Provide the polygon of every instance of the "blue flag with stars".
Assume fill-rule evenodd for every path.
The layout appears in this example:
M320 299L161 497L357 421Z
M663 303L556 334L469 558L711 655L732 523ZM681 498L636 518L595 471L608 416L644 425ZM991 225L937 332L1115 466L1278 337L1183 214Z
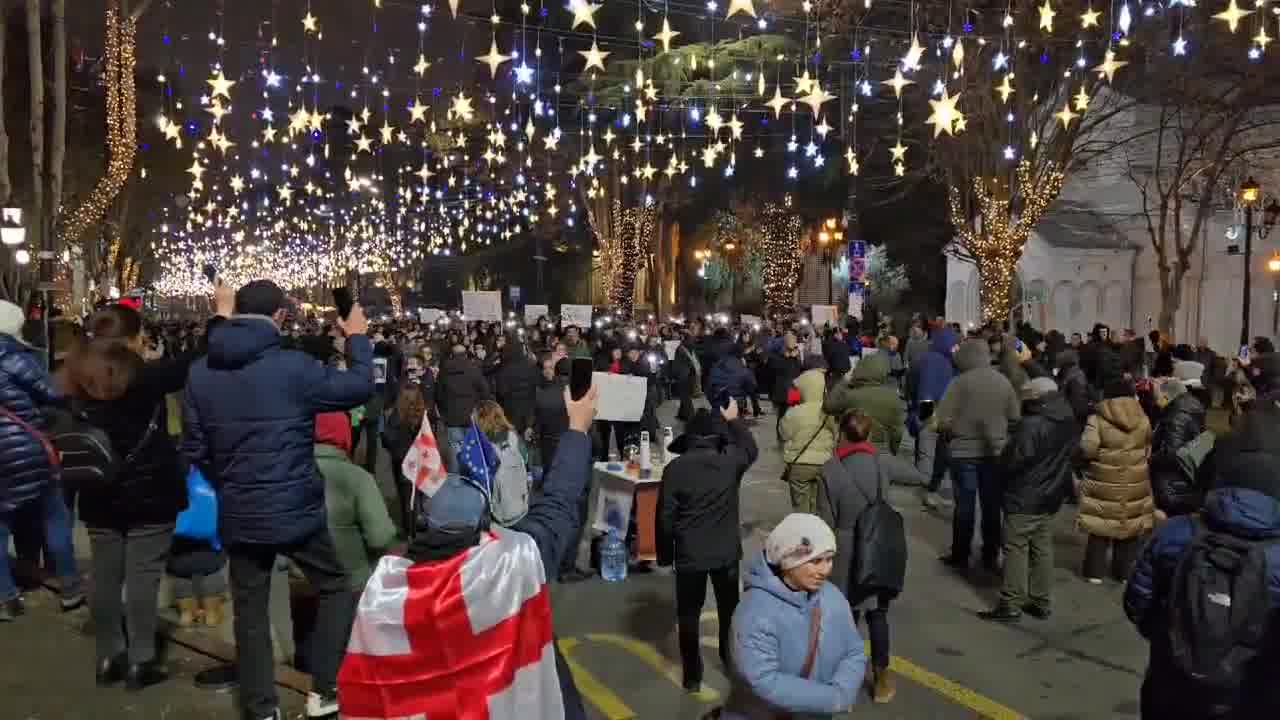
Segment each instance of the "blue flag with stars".
M485 434L480 431L473 422L465 435L457 454L459 473L484 489L487 494L492 494L492 479L500 464L496 450Z

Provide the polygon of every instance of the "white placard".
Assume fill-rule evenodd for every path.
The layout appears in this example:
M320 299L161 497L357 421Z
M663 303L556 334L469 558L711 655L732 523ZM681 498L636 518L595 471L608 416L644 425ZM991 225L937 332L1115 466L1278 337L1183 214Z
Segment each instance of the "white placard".
M420 308L418 312L420 322L424 324L429 324L434 323L446 314L441 310L433 308Z
M593 376L593 385L598 388L597 409L596 419L612 421L635 422L643 418L648 382L646 378L634 376L595 372Z
M463 313L468 321L475 320L491 322L503 321L502 310L501 293L497 291L462 291L462 297Z
M530 305L526 304L524 308L524 318L526 326L535 324L540 317L548 316L550 312L548 305Z
M680 344L680 340L669 340L664 342L664 346L667 357L669 361L673 361L675 357L678 348Z
M593 318L593 306L589 305L574 305L566 304L561 306L561 324L562 328L572 325L585 329L591 326Z
M822 330L827 323L834 327L837 323L837 306L831 305L813 305L811 309L811 322L815 329Z
M861 318L863 311L863 295L859 293L849 293L848 298L848 309L847 313L849 317Z
M741 325L745 328L755 329L763 326L762 318L758 316L742 314L740 318Z

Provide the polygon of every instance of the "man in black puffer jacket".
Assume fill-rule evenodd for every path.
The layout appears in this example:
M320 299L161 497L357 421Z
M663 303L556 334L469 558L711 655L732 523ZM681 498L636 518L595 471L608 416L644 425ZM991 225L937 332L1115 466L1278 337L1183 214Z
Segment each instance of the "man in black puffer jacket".
M1005 567L999 605L981 615L984 619L1006 621L1018 620L1024 611L1036 618L1045 619L1051 614L1051 580L1053 569L1052 519L1072 489L1071 456L1078 443L1081 430L1067 401L1058 391L1052 378L1036 378L1022 387L1022 419L1006 446L1000 460L999 471L1003 486Z
M1201 509L1203 502L1203 489L1197 485L1194 477L1188 477L1183 471L1177 456L1179 450L1196 439L1206 428L1206 411L1202 403L1190 393L1180 380L1167 380L1162 386L1163 401L1167 402L1154 429L1150 465L1151 482L1156 508L1169 517L1193 513Z
M497 399L509 421L522 436L533 423L535 396L540 377L539 371L525 351L521 343L509 340L503 348L501 364L495 375L495 388Z

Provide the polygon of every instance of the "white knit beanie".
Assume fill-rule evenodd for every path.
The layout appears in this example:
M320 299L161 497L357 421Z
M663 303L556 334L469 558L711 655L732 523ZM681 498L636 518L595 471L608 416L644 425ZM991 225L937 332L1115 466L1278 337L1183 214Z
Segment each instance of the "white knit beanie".
M785 517L769 535L766 541L766 558L769 563L785 571L809 562L825 554L836 552L836 541L833 531L820 517L811 514L793 513Z

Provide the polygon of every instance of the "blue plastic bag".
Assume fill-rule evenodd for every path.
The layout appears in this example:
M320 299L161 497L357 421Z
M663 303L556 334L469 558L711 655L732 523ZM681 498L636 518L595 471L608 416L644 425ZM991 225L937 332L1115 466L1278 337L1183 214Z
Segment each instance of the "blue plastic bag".
M217 534L218 525L218 508L216 492L200 471L194 465L187 475L188 507L177 516L175 535L191 540L206 542L215 550L221 550L221 544Z

